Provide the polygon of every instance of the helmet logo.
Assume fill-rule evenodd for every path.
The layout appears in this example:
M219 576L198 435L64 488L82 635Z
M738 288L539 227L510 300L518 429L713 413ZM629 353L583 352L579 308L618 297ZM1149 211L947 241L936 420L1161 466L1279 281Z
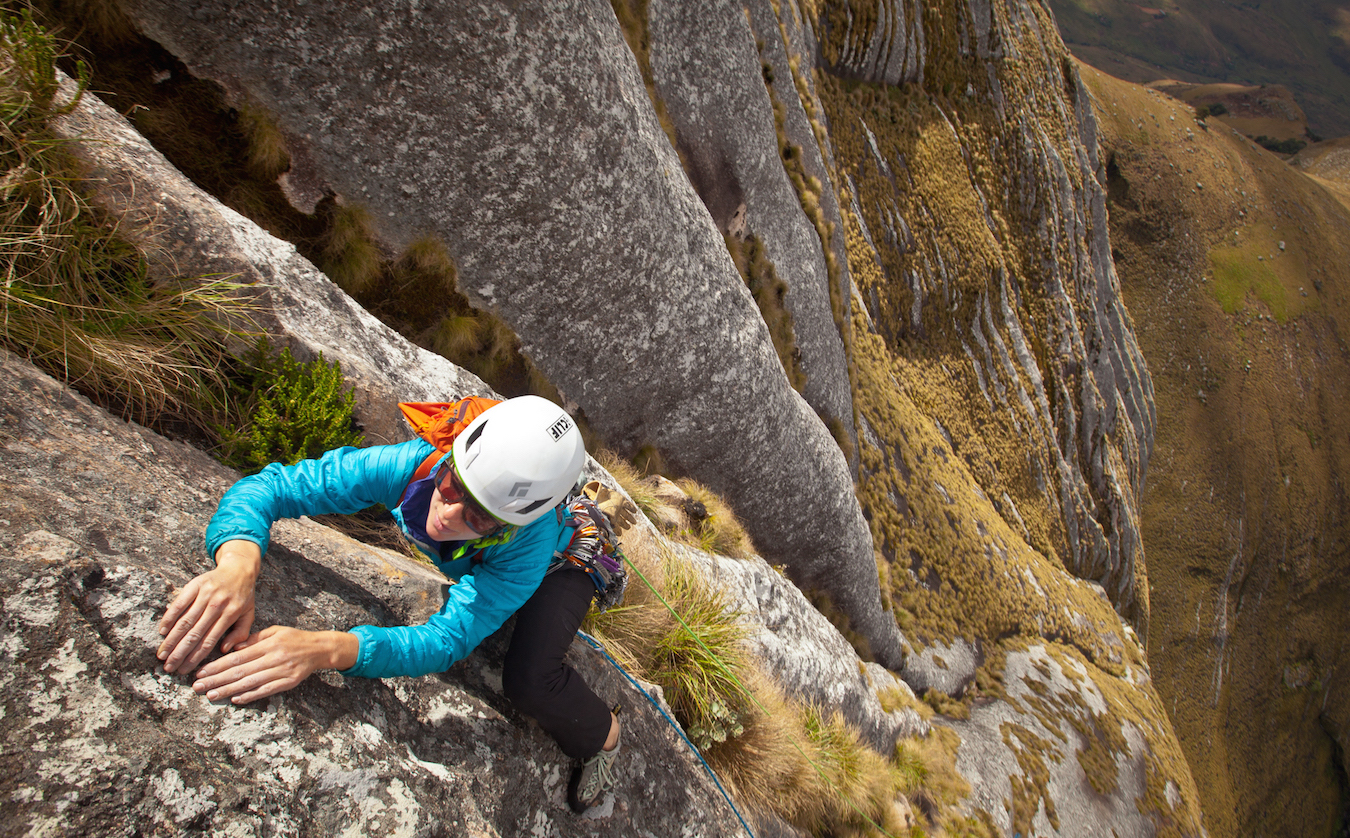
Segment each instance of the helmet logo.
M529 489L532 485L532 482L526 481L516 482L508 494L508 497L526 497Z
M547 429L549 434L555 442L561 439L572 426L571 422L567 416L563 415Z

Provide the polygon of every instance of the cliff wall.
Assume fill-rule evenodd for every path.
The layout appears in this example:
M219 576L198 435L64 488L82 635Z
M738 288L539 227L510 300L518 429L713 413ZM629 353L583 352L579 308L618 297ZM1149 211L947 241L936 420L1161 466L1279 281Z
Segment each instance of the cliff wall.
M1213 118L1197 122L1193 109L1174 99L1083 67L1102 126L1101 145L1108 162L1111 228L1125 294L1157 381L1158 435L1141 521L1149 549L1154 617L1148 639L1150 662L1201 791L1211 835L1340 835L1350 820L1350 786L1344 773L1350 740L1350 685L1346 677L1347 572L1350 568L1350 525L1344 477L1350 473L1350 361L1346 341L1350 216L1335 183L1309 177Z
M157 622L176 588L207 567L201 535L220 495L238 476L203 453L117 419L7 352L0 354L0 468L7 489L0 501L0 592L5 630L0 646L4 834L147 834L325 835L355 829L364 834L475 835L629 835L637 833L732 836L742 829L711 781L673 729L600 656L576 641L574 663L601 695L637 711L625 716L626 741L639 758L626 765L627 782L589 819L575 818L564 801L571 762L543 732L516 715L501 694L500 666L508 634L488 640L480 652L443 675L385 681L321 675L257 708L210 702L156 664ZM258 621L317 630L417 622L441 606L445 579L424 565L352 540L307 519L277 525L258 586Z

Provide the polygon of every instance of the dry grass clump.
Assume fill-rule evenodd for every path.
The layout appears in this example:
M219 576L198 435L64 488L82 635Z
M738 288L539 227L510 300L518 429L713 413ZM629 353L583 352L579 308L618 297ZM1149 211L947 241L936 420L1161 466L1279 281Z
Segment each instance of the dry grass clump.
M251 174L263 181L273 181L290 168L291 163L290 154L284 137L266 109L249 101L238 109L238 120L247 142L247 165Z
M690 526L685 532L705 551L735 558L748 558L755 550L748 535L730 507L721 496L694 480L685 478L676 481L676 485L693 504L687 504L688 508L705 510L705 514L690 521Z
M936 689L930 688L923 697L923 701L937 713L956 719L969 719L969 706L960 700L952 697Z
M603 450L596 455L601 465L611 473L647 518L669 537L705 552L736 558L747 558L756 552L748 534L725 500L719 495L696 481L687 478L672 481L658 474L643 477L636 467L609 451Z
M146 423L169 413L190 421L210 421L220 414L225 386L222 374L224 322L245 320L248 306L230 294L238 286L226 279L186 282L150 281L141 253L120 234L117 221L93 205L85 195L79 166L69 151L70 142L58 138L46 128L47 119L73 110L88 80L82 73L79 90L70 101L58 101L57 44L27 13L0 20L0 166L6 173L0 181L0 252L4 253L0 343L124 416Z
M368 210L358 205L335 205L331 206L331 214L321 250L321 267L328 276L348 293L357 296L368 290L377 282L384 270L384 260L376 241L373 219Z
M658 510L662 504L651 484L644 481L640 472L632 463L606 448L599 448L593 455L598 463L613 476L643 514L655 523Z
M379 245L373 217L361 206L329 204L319 207L328 220L318 265L370 312L411 341L446 358L483 379L497 391L509 397L531 392L561 403L558 391L524 354L519 340L511 328L492 312L476 309L458 290L456 265L443 243L434 236L425 236L411 243L397 258L388 258Z
M779 276L760 239L753 235L741 237L729 234L724 236L727 247L743 280L751 292L769 332L778 357L791 386L800 392L806 386L806 376L802 366L800 349L796 345L794 320L786 305L788 286Z
M706 756L738 798L759 809L771 811L794 826L818 835L905 835L910 825L906 815L910 809L902 794L904 777L884 758L865 745L837 712L829 714L787 698L763 676L756 672L747 682L758 701L742 735L709 749Z
M604 643L612 656L634 675L662 686L679 722L732 793L743 804L771 812L794 825L820 835L907 835L913 823L905 792L919 793L927 777L921 755L907 752L906 761L891 762L866 746L838 713L828 713L786 697L750 660L742 646L747 628L721 594L710 588L694 570L660 543L633 538L625 546L633 576L624 605L588 617L587 629Z

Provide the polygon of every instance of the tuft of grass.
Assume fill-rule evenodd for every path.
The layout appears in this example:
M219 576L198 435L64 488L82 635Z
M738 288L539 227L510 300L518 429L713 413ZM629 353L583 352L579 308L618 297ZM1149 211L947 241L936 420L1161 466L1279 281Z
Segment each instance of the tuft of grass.
M896 754L904 759L889 760L868 748L838 712L827 712L788 698L751 661L742 647L746 630L737 613L663 542L641 538L624 545L631 566L651 583L654 591L636 577L630 584L624 606L587 617L586 627L630 673L662 686L675 714L729 790L741 802L775 814L797 827L819 835L910 835L903 795L925 793L929 760L924 744ZM689 626L687 630L658 599L658 592ZM636 470L620 465L619 473Z
M761 241L754 234L742 237L724 235L725 243L744 282L751 292L769 332L778 357L791 386L799 392L806 386L806 376L802 366L800 351L796 344L794 321L786 305L788 286L779 276Z
M924 702L937 713L956 719L967 719L969 715L969 706L963 702L933 688L930 688L923 697Z
M611 474L643 514L650 519L654 517L654 513L660 502L652 490L651 485L643 481L642 476L634 465L607 448L600 448L593 455L598 463Z
M356 205L333 205L331 215L320 253L320 267L334 282L355 297L372 287L380 278L384 270L383 257L376 242L373 219L368 210Z
M412 242L394 264L395 283L400 290L420 282L430 280L430 284L450 293L457 293L457 271L453 260L439 238L428 234Z
M633 459L634 466L644 475L663 474L667 473L669 469L659 448L652 444L648 444L639 448Z
M825 771L830 792L840 800L824 825L833 834L876 835L897 835L905 826L898 822L894 804L898 793L899 778L889 762L861 742L857 733L845 723L837 709L828 714L808 705L804 710L804 723L818 754L817 764Z
M929 770L922 756L910 741L902 740L896 743L896 752L893 760L896 774L900 781L900 789L907 794L916 792L925 786L929 778Z
M877 696L883 710L888 713L907 708L914 709L925 722L931 718L936 713L927 703L916 697L910 692L898 686L889 686L879 690Z
M818 414L826 426L832 437L849 463L853 462L856 453L852 437L844 421L838 417Z
M247 148L246 159L248 168L251 174L261 180L273 181L290 168L290 154L284 137L266 110L257 104L248 103L238 109L239 126L245 138Z
M747 558L755 552L749 536L727 502L718 494L692 479L682 478L675 483L695 502L706 510L706 516L692 523L692 527L688 534L699 548L705 551L735 558Z
M116 49L134 41L138 35L134 25L121 10L115 0L28 0L27 5L49 16L55 7L59 7L70 20L78 21L78 31L69 33L70 37L94 44L104 49ZM20 4L7 4L14 7ZM54 31L63 31L55 27Z
M148 425L170 414L187 422L204 423L222 414L225 383L221 373L228 322L247 322L249 304L233 295L239 286L228 278L185 281L151 281L144 259L119 228L119 222L94 205L86 195L81 168L70 151L72 142L55 137L46 124L50 118L73 110L89 81L84 65L76 63L77 89L69 99L59 102L55 64L61 54L55 39L25 13L0 17L0 169L0 252L4 252L0 343L114 411Z
M480 351L484 344L482 332L482 320L470 314L452 314L444 317L436 327L430 342L432 350L450 359L468 357Z
M656 476L644 477L638 466L605 449L601 449L596 455L598 462L613 475L645 516L670 536L681 542L703 551L735 558L747 558L756 552L751 539L729 505L721 496L696 481L685 479L676 480L669 494L658 489L658 485L672 486Z
M630 549L627 556L642 575L653 581L658 592L682 618L683 624L658 600L657 593L635 579L629 586L624 605L592 617L592 631L605 642L616 659L646 679L662 685L673 710L690 737L701 749L741 734L749 700L737 684L748 671L748 662L741 645L748 631L722 595L709 587L693 568L663 547L654 555L641 549Z
M667 108L657 92L650 59L651 43L648 22L648 10L649 0L611 0L611 5L626 42L634 56L658 121L673 148L679 149L675 127ZM681 154L681 162L684 169L689 170Z

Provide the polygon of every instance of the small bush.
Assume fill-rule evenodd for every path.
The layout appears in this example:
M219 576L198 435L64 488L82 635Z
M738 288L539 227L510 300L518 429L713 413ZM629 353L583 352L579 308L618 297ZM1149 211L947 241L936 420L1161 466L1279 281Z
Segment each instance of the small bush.
M1294 138L1279 140L1263 135L1255 137L1256 143L1273 152L1285 155L1292 155L1297 153L1307 146L1306 142Z
M355 430L352 415L354 395L346 390L339 363L326 363L322 355L306 363L296 361L288 348L275 357L270 355L268 342L263 340L248 360L238 394L240 420L221 429L221 461L247 473L254 473L273 461L290 465L345 445L360 445L363 439Z

